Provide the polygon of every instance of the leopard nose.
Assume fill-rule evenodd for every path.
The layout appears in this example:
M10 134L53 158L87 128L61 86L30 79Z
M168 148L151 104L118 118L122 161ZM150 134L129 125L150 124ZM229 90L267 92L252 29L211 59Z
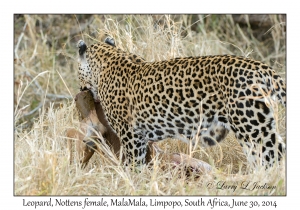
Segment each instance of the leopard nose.
M87 48L87 47L84 41L83 40L79 40L77 46L79 49L79 55L83 55L85 52Z

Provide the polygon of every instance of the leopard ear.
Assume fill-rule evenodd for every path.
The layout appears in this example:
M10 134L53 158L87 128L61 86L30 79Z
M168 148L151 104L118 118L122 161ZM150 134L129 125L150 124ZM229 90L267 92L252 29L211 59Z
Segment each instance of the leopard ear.
M113 38L109 37L107 37L104 42L114 47L115 47L115 42Z
M83 55L87 49L87 47L84 41L83 40L79 40L77 44L77 46L79 49L79 55Z

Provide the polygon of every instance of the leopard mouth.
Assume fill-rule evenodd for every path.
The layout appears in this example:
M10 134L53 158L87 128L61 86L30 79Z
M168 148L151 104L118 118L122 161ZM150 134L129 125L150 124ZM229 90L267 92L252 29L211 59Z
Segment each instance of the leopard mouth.
M93 92L91 88L87 88L86 86L84 87L80 87L80 91L89 91L93 97L95 102L97 103L101 101L100 100L97 94Z
M80 91L82 91L91 90L85 86L86 87L80 87Z

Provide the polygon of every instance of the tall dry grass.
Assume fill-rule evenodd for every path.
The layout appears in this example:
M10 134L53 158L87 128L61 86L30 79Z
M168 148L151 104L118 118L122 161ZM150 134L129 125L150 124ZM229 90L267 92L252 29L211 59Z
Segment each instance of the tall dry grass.
M73 97L79 90L79 83L77 77L77 51L76 44L79 39L84 39L88 45L102 40L108 35L114 38L117 46L126 51L140 55L148 61L161 60L177 57L222 54L232 54L250 57L265 62L285 78L286 55L285 22L284 15L266 15L258 27L251 26L250 15L241 15L242 23L237 25L237 16L227 15L15 15L15 35L14 56L15 60L14 77L14 120L15 124L14 175L15 181L14 190L16 195L285 195L285 160L282 165L267 171L260 167L254 172L249 170L245 157L232 134L221 145L210 148L197 148L191 152L189 146L175 140L166 140L159 144L167 152L183 152L206 161L213 165L214 171L197 179L185 177L180 169L169 166L164 170L159 167L160 159L154 160L152 168L143 167L140 173L133 172L118 164L118 157L109 156L105 153L94 155L86 169L81 169L77 161L70 163L65 133L67 129L79 126L78 115L73 102ZM247 190L216 189L218 184L223 181L227 183L240 185L244 181L266 183L271 186L277 186L274 190L263 189ZM278 119L278 129L285 140L285 108L279 106ZM264 21L269 21L270 26L264 26ZM209 182L213 184L213 188L208 187Z

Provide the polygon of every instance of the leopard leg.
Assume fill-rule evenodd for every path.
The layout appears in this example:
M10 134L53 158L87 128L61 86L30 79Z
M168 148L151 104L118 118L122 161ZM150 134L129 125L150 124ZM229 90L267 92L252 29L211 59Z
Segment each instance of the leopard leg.
M205 147L208 146L213 146L219 143L225 139L231 129L228 128L223 124L217 121L215 122L213 122L210 126L206 128L201 128L204 130L202 131L201 131L199 136L201 145Z
M285 145L280 136L276 130L276 125L274 117L274 110L270 107L266 105L264 101L256 100L249 100L247 104L248 104L249 108L245 109L239 108L239 106L236 106L236 110L232 116L231 121L231 127L240 143L249 162L253 164L254 166L259 165L263 165L267 167L272 167L276 162L280 161L285 149ZM247 117L247 120L244 118Z
M121 138L123 149L123 154L125 155L126 165L130 166L136 169L137 169L142 165L146 163L147 143L145 139L145 135L142 134L142 132L129 128L125 130L127 131L122 132Z
M199 133L200 132L197 133L200 140L200 144L205 147L208 146L213 146L219 143L225 139L228 134L230 130L230 125L227 119L226 112L225 108L223 108L214 113L214 115L211 115L212 111L208 110L204 113L204 118L200 128L201 132Z

